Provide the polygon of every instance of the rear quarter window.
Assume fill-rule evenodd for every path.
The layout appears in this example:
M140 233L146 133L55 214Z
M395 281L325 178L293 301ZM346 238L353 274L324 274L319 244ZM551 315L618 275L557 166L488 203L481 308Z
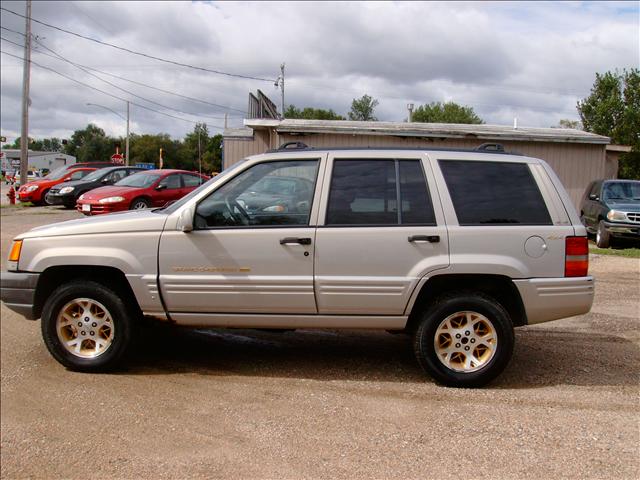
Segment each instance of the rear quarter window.
M551 225L552 223L547 207L527 164L520 163L451 160L440 160L439 164L446 182L453 204L460 225Z

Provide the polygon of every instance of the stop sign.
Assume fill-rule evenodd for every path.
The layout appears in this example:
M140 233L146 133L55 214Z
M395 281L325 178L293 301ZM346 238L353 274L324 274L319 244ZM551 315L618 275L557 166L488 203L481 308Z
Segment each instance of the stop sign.
M122 164L124 163L124 158L122 154L116 153L111 156L111 160L113 163Z

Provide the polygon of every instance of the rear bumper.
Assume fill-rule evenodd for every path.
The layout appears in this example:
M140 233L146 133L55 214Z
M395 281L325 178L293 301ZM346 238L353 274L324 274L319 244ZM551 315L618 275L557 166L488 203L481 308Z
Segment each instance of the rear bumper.
M35 293L40 273L8 272L0 272L0 298L5 305L10 309L30 320L34 320L38 317L35 312L34 303L35 305Z
M527 321L529 325L584 314L589 312L593 303L595 284L593 277L563 278L542 278L519 280L513 280L520 293L527 316Z

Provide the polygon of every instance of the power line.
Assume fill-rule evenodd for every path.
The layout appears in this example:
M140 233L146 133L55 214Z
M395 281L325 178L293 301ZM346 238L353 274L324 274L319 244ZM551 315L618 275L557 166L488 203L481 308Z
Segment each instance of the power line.
M184 67L216 74L233 77L268 82L272 83L276 80L271 79L232 73L216 70L175 61L140 52L116 45L89 37L72 31L61 28L33 18L31 16L31 21L56 30L87 40L106 46L108 46L125 52L159 61ZM4 7L0 7L0 9L20 17L25 18L25 16L21 14L8 9Z
M247 112L239 109L218 104L166 90L120 76L84 65L73 63L76 65L101 74L128 82L151 89L155 90L178 97L219 108L236 111L243 115ZM56 58L61 55L46 46L40 41L36 40L42 46L56 55L56 56L51 55L44 52L37 52L43 55L48 56L52 58ZM24 36L23 32L16 31L0 25L1 29ZM22 48L25 46L4 38L2 39L6 41ZM219 117L211 117L215 119Z
M127 100L105 91L70 77L54 69L37 63L32 60L29 63L43 69L48 70L71 81L121 101L127 101ZM131 104L143 109L150 111L172 118L194 124L203 123L210 127L221 130L225 128L209 124L205 122L199 122L188 119L157 110L151 108L134 102L130 102ZM0 52L1 53L23 61L22 57L3 51Z

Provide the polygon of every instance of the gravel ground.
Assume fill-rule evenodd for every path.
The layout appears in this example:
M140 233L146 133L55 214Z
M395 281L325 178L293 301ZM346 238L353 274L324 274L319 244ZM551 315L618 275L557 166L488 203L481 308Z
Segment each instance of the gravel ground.
M148 333L126 369L114 375L91 375L68 372L49 356L39 336L39 322L29 322L1 306L1 478L443 478L640 478L640 319L640 262L636 259L592 255L591 271L597 278L596 302L588 315L517 330L515 356L504 374L488 388L480 390L448 389L424 376L413 358L408 337L372 331L301 331L278 334L239 330L228 332L154 329ZM1 256L3 269L11 237L31 227L80 216L75 212L45 207L2 210Z

